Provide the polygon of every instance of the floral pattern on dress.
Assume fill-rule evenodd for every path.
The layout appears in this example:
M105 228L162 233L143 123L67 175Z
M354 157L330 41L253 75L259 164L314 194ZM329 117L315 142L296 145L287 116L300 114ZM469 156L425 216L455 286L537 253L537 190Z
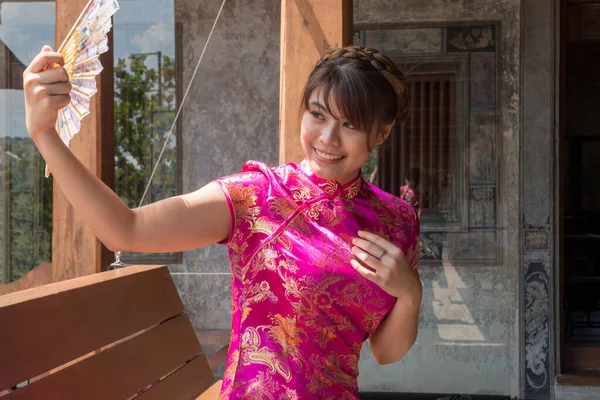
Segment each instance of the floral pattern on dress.
M216 180L225 193L231 212L233 229L227 242L232 270L232 332L229 353L221 391L221 399L358 399L358 364L362 343L373 333L392 308L396 299L356 272L350 264L352 240L360 229L373 232L393 242L405 252L414 271L418 272L418 245L419 225L415 210L410 204L385 192L364 180L361 175L344 185L334 180L325 180L314 174L306 160L299 164L292 163L274 168L253 160L246 164L241 173Z

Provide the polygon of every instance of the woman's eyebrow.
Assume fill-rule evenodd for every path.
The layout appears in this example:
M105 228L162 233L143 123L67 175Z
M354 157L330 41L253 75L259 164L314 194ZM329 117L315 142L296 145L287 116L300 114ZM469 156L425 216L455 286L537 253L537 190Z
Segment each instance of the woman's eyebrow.
M327 108L317 101L314 101L309 104L312 105L329 114L329 110L328 112Z

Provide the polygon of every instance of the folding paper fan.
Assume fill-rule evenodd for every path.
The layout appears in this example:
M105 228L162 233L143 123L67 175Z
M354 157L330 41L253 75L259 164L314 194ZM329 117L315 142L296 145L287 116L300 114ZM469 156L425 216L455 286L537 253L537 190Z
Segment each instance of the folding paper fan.
M58 50L63 57L65 70L68 74L72 89L70 94L71 102L65 107L59 111L56 125L56 129L64 143L68 146L71 139L80 131L81 121L90 111L91 97L97 92L96 85L96 76L103 70L99 56L108 50L107 34L112 26L111 18L119 8L118 2L114 0L90 0L77 20ZM51 173L46 166L46 178Z

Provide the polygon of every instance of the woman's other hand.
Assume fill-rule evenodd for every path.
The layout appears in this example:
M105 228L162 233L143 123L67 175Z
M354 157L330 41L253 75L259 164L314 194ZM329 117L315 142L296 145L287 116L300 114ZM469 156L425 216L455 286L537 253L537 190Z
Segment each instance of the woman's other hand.
M351 263L355 270L365 277L378 285L389 294L397 298L420 296L421 290L421 283L417 274L410 266L407 258L402 250L397 246L384 238L372 233L363 231L359 231L359 237L353 239L353 244L352 251L358 260L352 259Z

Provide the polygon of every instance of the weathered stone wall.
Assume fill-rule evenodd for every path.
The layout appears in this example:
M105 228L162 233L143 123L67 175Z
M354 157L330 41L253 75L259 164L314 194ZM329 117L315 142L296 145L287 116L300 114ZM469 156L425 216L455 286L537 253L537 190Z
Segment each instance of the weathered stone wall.
M198 189L216 178L239 172L245 161L253 159L276 165L278 161L279 55L280 2L276 0L227 1L184 105L182 138L183 156L183 192L189 192ZM184 252L184 263L170 267L195 329L230 329L231 299L229 263L225 246L214 245L200 250ZM221 0L177 0L175 19L182 23L183 87L188 85L221 4Z

